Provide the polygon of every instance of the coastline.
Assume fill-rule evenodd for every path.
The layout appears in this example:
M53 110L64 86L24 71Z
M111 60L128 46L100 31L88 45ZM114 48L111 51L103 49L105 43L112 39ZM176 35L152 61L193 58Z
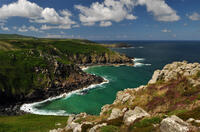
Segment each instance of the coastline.
M87 90L94 89L95 87L103 85L109 83L109 80L105 78L104 77L104 81L102 83L98 84L92 84L89 86L81 89L75 90L71 92L62 94L58 96L54 97L51 97L45 100L37 102L32 103L24 104L20 107L20 110L26 113L36 114L41 115L48 115L63 116L68 116L72 114L69 114L64 111L61 111L63 110L57 112L53 111L38 110L38 109L34 107L37 105L39 105L46 102L61 98L68 98L74 94L81 92L85 90Z
M106 79L102 77L96 77L98 78L96 79L101 78L104 80L100 83L97 82L99 81L94 81L94 82L88 85L82 86L83 87L76 88L73 90L66 91L60 92L61 94L56 95L48 97L49 98L40 99L36 100L22 101L18 102L15 104L9 104L6 106L0 106L0 115L5 115L9 116L14 115L22 115L28 113L38 114L42 115L63 115L63 111L60 112L60 114L56 113L57 114L52 114L56 112L52 112L48 114L46 114L46 112L44 112L45 114L41 114L42 112L35 112L35 111L32 106L34 106L37 104L47 102L47 101L56 99L60 98L64 96L68 96L82 91L87 89L91 89L97 87L95 86L106 84L104 83L109 83L109 80ZM114 66L116 67L124 65L127 66L134 66L134 62L132 58L132 62L127 63L111 64L91 64L77 65L84 73L85 71L85 70L92 66ZM97 75L92 75L92 74L90 75L95 76ZM69 114L64 114L67 115Z

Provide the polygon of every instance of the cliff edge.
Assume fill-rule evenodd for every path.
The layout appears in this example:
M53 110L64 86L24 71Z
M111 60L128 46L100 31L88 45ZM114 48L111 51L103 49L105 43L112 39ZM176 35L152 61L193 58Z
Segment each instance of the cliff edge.
M103 106L101 112L99 116L87 115L86 113L82 113L78 115L71 115L68 120L66 127L55 130L51 130L50 132L67 132L71 131L80 132L106 132L164 132L196 132L200 131L200 67L200 63L188 63L185 61L183 62L175 62L171 64L166 65L162 70L158 70L154 72L152 78L147 85L136 88L130 88L123 91L119 91L117 94L116 100L111 104Z

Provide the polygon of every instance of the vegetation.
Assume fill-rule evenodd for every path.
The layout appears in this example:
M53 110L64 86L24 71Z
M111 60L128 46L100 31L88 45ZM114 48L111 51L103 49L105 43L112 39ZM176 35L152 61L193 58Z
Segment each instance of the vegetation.
M107 125L109 126L104 126L100 128L100 132L118 132L119 130L119 128L115 126L111 125Z
M63 127L66 125L66 121L68 117L58 116L44 116L36 115L26 114L28 115L16 116L0 116L0 132L47 132L51 129L57 128L59 127Z
M0 34L0 39L1 37L0 44L0 98L4 98L6 97L10 99L7 102L15 100L16 98L20 99L24 97L28 94L34 91L34 89L40 89L48 87L49 81L54 79L53 70L54 72L54 62L57 61L60 63L65 65L77 63L82 63L82 58L86 57L90 58L90 56L101 56L106 54L111 56L112 55L118 55L118 53L112 51L102 46L87 40L65 39L39 39L17 35L10 35ZM39 71L40 70L38 74L36 71L36 67ZM2 99L1 104L5 103ZM15 39L8 39L12 37ZM43 73L47 70L48 72ZM84 61L87 63L87 60ZM65 77L66 79L69 77Z
M32 38L34 37L20 35L16 34L0 34L0 39L21 39Z

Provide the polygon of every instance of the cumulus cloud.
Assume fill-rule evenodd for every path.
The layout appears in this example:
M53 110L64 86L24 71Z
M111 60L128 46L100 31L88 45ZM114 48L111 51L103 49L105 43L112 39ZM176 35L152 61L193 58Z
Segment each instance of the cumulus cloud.
M43 37L45 38L74 38L76 36L72 35L68 35L58 34L47 34L47 35Z
M100 25L101 27L102 23L104 23L109 21L109 25L111 25L111 21L119 22L125 19L136 19L136 17L132 14L130 9L133 8L130 6L135 4L130 0L122 0L118 1L114 0L105 0L103 3L95 2L89 7L87 7L80 5L75 5L75 8L79 10L80 10L81 13L79 15L80 21L85 25L93 25L97 22L101 22Z
M152 12L156 19L156 20L160 21L169 22L178 21L180 18L177 14L175 10L174 10L169 6L167 4L164 0L137 0L137 3L140 5L145 5L147 7L147 11L150 12Z
M109 21L105 21L107 22L104 21L101 21L100 24L101 27L107 27L112 25L113 24Z
M194 21L200 20L200 14L199 14L196 12L192 13L194 14L188 15L186 16L190 17L188 18Z
M14 26L13 28L14 30L18 30L20 32L26 32L30 31L35 32L41 32L39 29L33 26L28 26L24 25L20 27L18 27Z
M161 32L168 33L172 31L168 29L164 29L160 31L163 31Z
M5 31L9 31L9 28L4 26L1 26L1 30Z
M5 20L11 17L17 16L15 17L22 17L27 18L31 21L29 22L41 23L58 24L63 26L64 27L69 26L67 27L72 27L70 26L76 23L69 18L73 15L68 11L66 10L60 11L58 14L55 9L51 8L43 8L36 4L27 0L19 0L16 2L14 2L7 5L3 5L0 9L0 20Z
M4 26L5 24L4 23L0 23L0 30L6 31L10 31L10 29L9 28Z
M61 25L51 26L44 24L46 25L42 25L40 29L43 30L56 29L70 29L72 27L69 25Z
M113 20L115 22L119 22L125 19L132 20L138 19L137 18L133 13L134 8L137 6L145 6L147 7L147 11L152 13L154 16L156 20L160 21L169 22L178 21L180 18L177 14L175 10L168 6L166 2L163 0L103 0L105 1L101 3L97 2L92 3L90 7L88 7L80 5L75 5L75 8L79 10L80 12L79 16L80 20L83 24L84 25L93 25L97 22L100 22L101 27L102 23L110 21L110 24Z

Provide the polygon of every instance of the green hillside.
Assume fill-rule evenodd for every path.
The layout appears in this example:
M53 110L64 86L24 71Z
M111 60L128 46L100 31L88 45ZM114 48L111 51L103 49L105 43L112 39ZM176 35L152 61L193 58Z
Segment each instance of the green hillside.
M30 38L35 38L33 37L27 36L15 34L0 34L0 39L17 39Z
M35 95L37 95L37 91L44 92L50 89L52 89L50 94L59 93L57 92L53 92L53 88L62 87L71 87L71 85L77 88L82 87L91 83L95 81L95 77L93 80L90 80L86 73L81 73L76 65L77 64L84 64L117 63L129 62L131 60L125 56L90 41L77 39L2 39L0 42L0 98L2 98L0 102L2 104L22 100L25 98ZM8 100L4 102L3 98ZM62 86L64 82L65 86ZM83 77L85 80L83 81ZM69 89L72 90L73 88Z

